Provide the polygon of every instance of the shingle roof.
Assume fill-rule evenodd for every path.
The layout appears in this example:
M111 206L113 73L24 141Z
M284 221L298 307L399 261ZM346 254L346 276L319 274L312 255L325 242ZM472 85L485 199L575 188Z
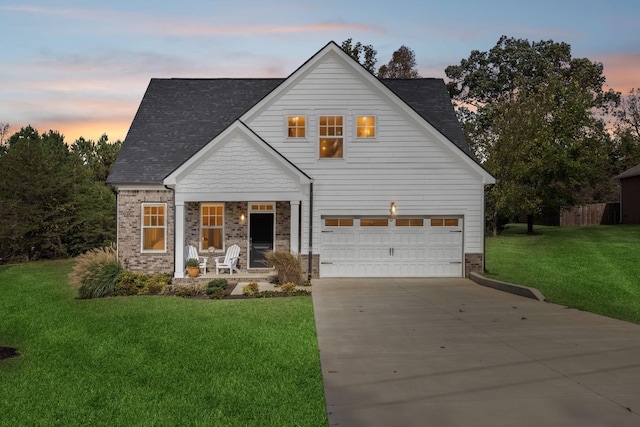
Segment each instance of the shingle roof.
M286 79L152 79L142 100L107 182L112 185L133 184L162 184L162 180ZM442 79L383 79L384 84L463 151L468 154L469 149Z
M614 178L616 179L622 179L629 178L637 176L640 176L640 164L637 165L625 171L619 175Z
M382 79L382 82L433 126L468 155L470 154L468 143L465 137L451 101L443 79L435 78L422 78L420 79Z
M189 158L280 84L284 79L152 79L138 109L107 182L111 184L161 184L164 178Z

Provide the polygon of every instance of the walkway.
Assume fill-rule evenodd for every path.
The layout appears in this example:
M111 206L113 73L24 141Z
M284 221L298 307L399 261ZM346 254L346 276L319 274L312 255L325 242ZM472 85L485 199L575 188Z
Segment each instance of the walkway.
M521 297L484 287L464 279L413 279L337 280L313 280L313 296L327 408L330 426L475 426L581 426L640 426L640 326Z

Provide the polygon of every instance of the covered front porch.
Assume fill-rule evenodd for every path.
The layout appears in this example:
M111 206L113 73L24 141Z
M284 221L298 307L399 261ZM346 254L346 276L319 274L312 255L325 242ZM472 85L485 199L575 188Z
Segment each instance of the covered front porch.
M215 272L214 257L225 255L226 249L235 244L240 247L240 269L268 268L264 261L264 254L270 250L288 250L295 254L300 253L302 236L301 229L305 221L301 216L301 203L306 200L310 203L312 179L300 169L249 129L238 120L163 180L164 185L174 192L175 224L175 249L174 278L185 278L185 245L195 246L200 255L211 258L208 268Z
M175 264L174 278L186 278L185 260L189 257L188 247L195 248L202 263L206 262L206 277L218 277L235 276L239 273L230 274L228 269L221 270L223 274L216 275L216 258L224 258L228 249L233 245L240 246L240 254L236 266L245 277L261 277L265 274L274 273L265 259L269 251L289 251L295 254L300 252L300 218L301 204L299 199L273 202L247 202L239 201L227 202L196 201L175 202L176 225Z

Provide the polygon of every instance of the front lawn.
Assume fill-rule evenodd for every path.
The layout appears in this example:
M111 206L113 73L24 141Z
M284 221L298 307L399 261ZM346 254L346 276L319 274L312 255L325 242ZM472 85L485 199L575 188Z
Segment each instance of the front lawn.
M640 226L620 225L584 227L533 227L537 235L530 236L526 234L526 225L518 224L508 226L500 236L487 238L486 247L487 253L486 260L487 276L500 280L537 288L551 302L624 320L640 323Z
M327 424L320 365L311 298L300 297L244 300L192 300L175 297L153 296L119 297L88 300L76 300L77 290L66 285L66 278L73 265L69 260L0 266L0 346L16 347L21 357L0 360L0 425L129 426L147 425L160 426L194 425L211 426L322 426Z

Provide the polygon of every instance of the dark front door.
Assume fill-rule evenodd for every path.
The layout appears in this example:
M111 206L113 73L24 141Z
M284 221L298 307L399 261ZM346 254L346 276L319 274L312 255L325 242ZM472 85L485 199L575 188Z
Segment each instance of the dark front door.
M266 254L274 248L274 213L251 213L249 218L250 258L249 268L268 268L268 264L266 260Z

